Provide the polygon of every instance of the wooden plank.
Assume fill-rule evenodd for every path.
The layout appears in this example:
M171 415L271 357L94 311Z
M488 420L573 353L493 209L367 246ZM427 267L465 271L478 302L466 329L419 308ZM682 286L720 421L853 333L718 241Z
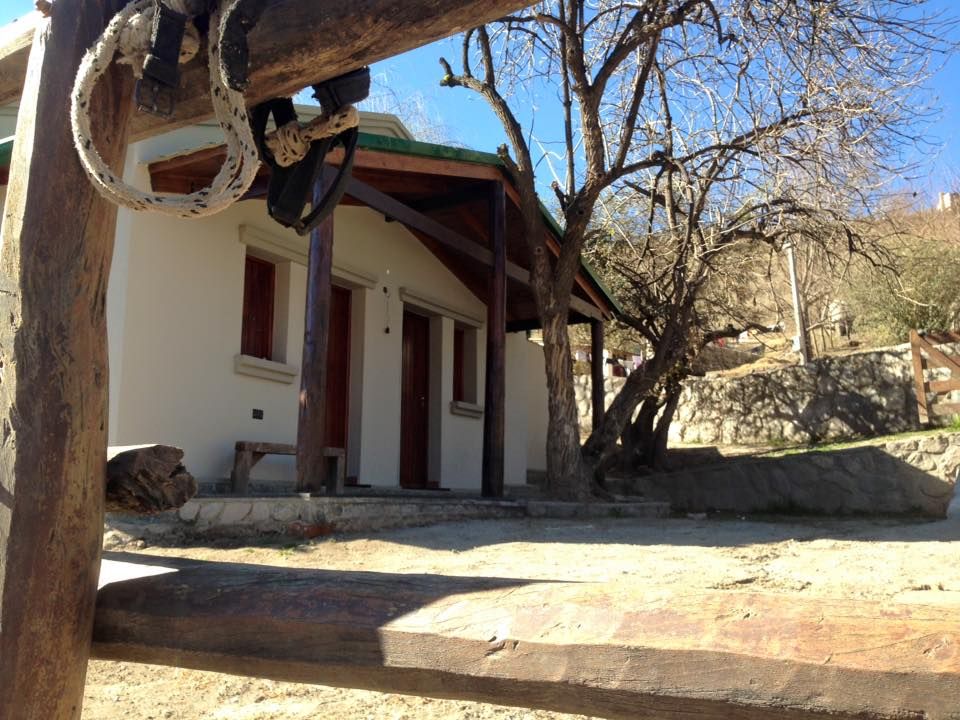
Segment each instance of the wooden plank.
M6 105L20 97L24 82L30 50L35 32L42 22L43 18L39 12L33 11L0 28L0 105Z
M953 372L960 373L960 358L948 356L923 337L918 335L917 340L917 344L920 350L929 356L928 363L933 366L949 369Z
M942 417L947 417L960 414L960 403L948 403L938 402L930 406L930 412L933 416Z
M235 446L237 451L248 451L266 454L291 455L296 455L296 445L283 443L238 441Z
M490 250L437 221L398 200L355 178L350 179L347 189L347 194L369 207L399 222L409 228L423 233L446 246L486 266L492 266L495 254ZM602 311L597 307L575 296L571 296L570 307L574 311L591 318L602 318ZM525 285L530 285L530 272L511 261L506 261L505 270L507 277Z
M103 524L104 474L107 463L108 363L106 340L106 295L117 210L96 193L83 171L73 147L68 105L74 77L84 51L98 36L117 5L109 0L56 0L51 18L41 22L30 52L18 119L0 241L0 426L4 427L0 444L0 715L4 719L79 719L93 617ZM132 83L129 73L107 75L91 103L96 109L93 131L106 161L116 168L123 166Z
M662 720L757 720L827 718L843 720L903 717L948 720L960 709L960 619L951 607L713 591L689 596L639 592L631 583L568 583L513 579L292 569L108 553L114 575L136 577L104 586L99 593L93 651L98 658L169 665L283 680L506 704L611 718Z
M351 2L313 2L286 0L269 0L258 24L249 37L251 65L250 86L245 94L250 105L272 98L292 95L307 86L469 29L531 4L530 0L355 0ZM174 118L168 119L138 112L131 120L130 138L138 140L204 120L212 116L205 57L195 59L183 68ZM18 59L15 53L4 58L0 55L0 74L7 72L15 78ZM7 102L17 97L8 90Z
M590 322L591 336L591 389L592 411L592 429L596 430L602 424L605 411L604 362L604 327L602 321L594 319Z
M486 497L502 497L504 490L506 371L505 365L506 323L506 223L504 183L491 183L489 194L489 234L493 250L487 306L486 349L483 439L482 454L482 494Z
M910 339L911 353L914 377L915 390L917 402L919 424L924 425L928 424L930 415L926 390L925 375L925 364L921 353L920 344L920 337L916 330L910 330Z
M327 361L329 342L330 309L332 296L332 264L334 233L334 213L331 212L310 234L303 350L301 369L301 389L299 397L299 414L297 436L297 491L302 492L318 491L327 486L328 463L322 449L326 425L326 409ZM314 207L319 204L331 182L330 175L324 174L316 181L313 193Z
M948 380L933 381L927 382L927 388L930 392L937 393L941 393L960 390L960 378L952 378Z

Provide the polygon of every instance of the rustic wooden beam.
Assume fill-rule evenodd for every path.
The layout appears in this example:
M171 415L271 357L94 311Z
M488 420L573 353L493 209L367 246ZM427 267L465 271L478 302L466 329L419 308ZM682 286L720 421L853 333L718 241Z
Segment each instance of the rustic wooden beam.
M592 428L597 429L602 424L605 410L604 365L604 326L601 320L592 319L590 324L591 334L591 388L592 410Z
M329 341L330 308L332 292L332 262L334 235L334 213L331 212L310 234L307 274L307 287L297 437L297 453L296 460L297 490L301 492L319 491L327 485L327 458L323 451L326 420L327 361ZM325 174L316 181L313 193L314 208L320 203L330 183L330 177Z
M902 717L949 720L960 707L960 620L951 607L710 591L693 596L646 593L629 583L566 583L515 579L292 569L108 553L105 574L132 578L103 586L98 597L93 651L97 658L175 666L283 680L514 705L610 718L662 720L827 720L867 720Z
M446 246L484 265L492 267L494 260L494 253L489 249L391 196L355 178L351 178L348 183L346 194L363 204L397 221L409 228L423 233ZM591 318L602 318L602 310L576 296L571 296L570 309ZM530 272L513 262L506 261L505 267L506 277L526 285L530 285ZM492 184L500 182L495 180Z
M504 490L505 405L506 283L506 229L505 196L503 182L490 184L489 199L489 235L493 252L493 260L490 270L490 282L487 303L486 349L483 441L482 452L482 494L486 497L502 497Z
M480 25L531 4L530 0L356 0L349 2L290 0L269 0L260 21L249 36L251 65L250 86L245 93L250 105L272 98L292 95L307 86ZM176 95L176 111L173 118L164 118L138 112L131 120L131 138L138 140L204 120L212 116L206 58L196 58L183 68L180 89ZM0 51L0 77L7 73L15 79L20 60L15 50L5 56ZM15 84L7 87L6 102L16 100ZM20 35L19 31L10 30L14 39Z
M117 210L96 193L83 171L73 147L68 105L74 77L82 56L117 8L112 0L56 0L49 18L40 22L30 53L18 117L0 241L0 425L0 690L0 715L4 720L39 719L74 720L80 716L92 624L103 527L104 473L107 465L108 363L106 340L106 295ZM94 98L93 129L103 156L112 167L123 167L132 83L129 73L110 73Z

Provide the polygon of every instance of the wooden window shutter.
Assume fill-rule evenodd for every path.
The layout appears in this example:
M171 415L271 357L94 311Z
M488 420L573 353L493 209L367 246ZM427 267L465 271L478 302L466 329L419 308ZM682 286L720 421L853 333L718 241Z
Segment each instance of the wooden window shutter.
M247 255L245 266L241 353L247 355L264 359L272 359L273 322L275 289L275 264Z

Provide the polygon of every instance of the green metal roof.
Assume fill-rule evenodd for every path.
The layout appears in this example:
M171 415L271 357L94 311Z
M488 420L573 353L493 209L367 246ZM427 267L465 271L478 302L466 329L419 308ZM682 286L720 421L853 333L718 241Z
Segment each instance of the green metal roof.
M372 150L437 159L444 159L504 168L503 160L496 154L449 146L391 137L377 134L360 132L358 146L366 150ZM595 270L587 261L583 260L582 267L593 283L618 314L623 312L622 306L599 278ZM14 138L12 136L0 140L0 168L9 168ZM562 238L563 230L548 209L541 203L541 211L548 226L559 242Z

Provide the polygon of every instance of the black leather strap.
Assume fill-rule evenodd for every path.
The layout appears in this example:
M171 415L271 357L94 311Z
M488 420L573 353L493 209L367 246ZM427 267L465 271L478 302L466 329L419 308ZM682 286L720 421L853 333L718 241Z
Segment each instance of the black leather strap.
M267 209L272 218L283 226L293 228L299 235L306 235L331 213L345 193L351 174L359 133L358 128L352 128L334 137L312 142L307 154L300 162L288 167L279 166L265 142L267 124L272 114L275 126L279 127L297 118L291 98L280 98L265 102L255 107L250 115L253 133L262 159L271 169L267 198ZM364 68L314 87L315 95L326 113L332 113L345 105L364 99L369 91L369 68ZM311 208L307 215L302 215L305 207L311 202L314 185L322 176L326 154L337 145L344 146L344 159L321 201Z
M145 59L143 67L143 77L137 82L136 93L138 109L168 117L174 112L174 93L179 83L179 57L186 25L188 19L186 15L176 12L160 1L156 0L157 7L152 23L150 52Z

